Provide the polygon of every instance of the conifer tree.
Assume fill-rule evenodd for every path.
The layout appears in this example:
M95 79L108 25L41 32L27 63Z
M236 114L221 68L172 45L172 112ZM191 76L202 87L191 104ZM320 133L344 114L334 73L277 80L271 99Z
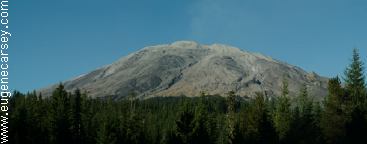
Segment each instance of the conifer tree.
M367 131L367 119L365 116L367 115L366 106L367 105L366 98L366 88L363 63L360 59L359 53L357 49L353 49L353 56L351 64L346 68L345 75L345 86L349 99L351 100L347 107L351 109L348 112L348 116L349 118L346 124L347 143L367 143L367 139L364 133Z
M10 136L9 142L11 142L15 144L18 144L27 143L28 132L28 113L26 103L26 99L24 95L19 92L15 91L12 96L11 99L13 108L10 108L11 112L11 116L9 118L9 138Z
M267 101L263 94L257 92L256 95L255 99L251 102L244 116L244 121L242 130L245 132L241 132L245 135L244 139L245 143L273 143L277 141L275 129L272 124L267 107Z
M126 138L128 142L126 143L137 144L144 144L145 142L145 138L143 134L144 130L143 126L143 122L144 122L141 116L137 113L130 113L130 115L127 122L126 129Z
M321 122L321 126L324 137L326 142L332 144L345 143L345 124L347 120L346 109L345 110L346 105L344 99L344 91L342 87L341 88L341 83L338 77L337 77L330 79L328 83L328 93L329 93L325 100L324 105L324 111L322 115Z
M49 124L47 120L47 109L44 107L42 97L38 96L35 90L31 93L27 94L26 99L26 103L28 111L27 119L29 126L29 132L32 136L26 140L32 143L47 143L49 142L48 137L45 137L45 135L48 135L48 130Z
M285 77L282 81L281 94L282 97L288 97L289 93L289 89L288 86L289 84L287 79Z
M226 114L227 120L227 133L228 143L231 144L232 144L235 139L236 135L235 130L236 121L235 123L235 110L236 100L235 93L234 91L230 91L229 93L228 91L227 102L228 107L227 110L227 116Z
M298 98L298 105L301 116L302 117L306 117L304 118L311 117L313 104L312 100L309 96L308 94L307 85L305 84L303 84L302 88L301 88L299 97Z
M195 120L194 118L195 123L195 127L193 129L193 143L201 144L202 143L209 143L213 142L211 139L211 133L209 115L207 110L208 108L206 104L206 96L204 92L202 92L200 97L198 106L196 107L195 116Z
M70 143L72 135L71 130L71 122L70 117L71 113L70 102L70 98L68 94L65 90L63 85L61 84L60 84L53 93L51 99L51 113L52 133L52 139L53 143L60 144Z
M179 141L179 143L185 144L189 144L192 143L193 138L193 130L195 126L194 119L194 114L191 110L190 111L186 105L184 109L179 116L179 118L176 122L176 136L178 137Z
M363 105L365 100L366 88L364 72L364 68L363 63L360 59L358 49L354 49L353 51L353 55L351 63L346 69L345 72L345 79L344 77L345 83L345 87L348 94L351 98L353 105L358 107Z
M288 88L288 84L287 80L283 80L282 89L282 94L277 100L274 113L273 116L274 127L275 127L277 134L278 132L278 137L281 142L285 142L290 130L292 120L292 116L290 108L290 101L288 96L289 92Z
M82 118L82 105L83 101L82 99L82 95L79 89L76 89L73 96L74 102L73 100L72 118L72 127L73 139L74 143L80 143L84 142L81 140L85 138L84 137L82 134L83 127Z
M292 122L290 135L292 143L317 143L318 141L317 137L318 137L317 133L318 127L315 123L314 115L313 110L313 103L312 99L308 96L307 85L305 84L304 83L300 90L299 96L295 99L297 100L296 105L293 112L293 118Z
M105 144L107 143L112 144L116 143L116 139L111 134L108 128L108 126L107 121L102 121L102 124L101 122L100 127L97 132L96 140L96 144Z
M112 144L117 143L118 136L116 135L120 134L118 132L119 128L118 125L119 123L117 113L113 104L114 103L111 98L109 98L101 103L101 110L97 113L95 118L96 124L98 127L96 138L96 143L100 144L104 143L108 143ZM125 143L130 143L134 144L131 142L127 142Z

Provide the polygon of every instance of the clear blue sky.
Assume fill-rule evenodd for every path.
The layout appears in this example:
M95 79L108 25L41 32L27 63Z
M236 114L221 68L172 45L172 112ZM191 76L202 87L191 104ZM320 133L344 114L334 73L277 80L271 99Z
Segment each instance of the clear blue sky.
M253 52L258 52L303 68L308 71L314 71L324 76L329 77L342 74L345 67L349 62L353 48L358 47L366 64L367 52L367 0L361 0L179 0L79 0L25 0L23 1L10 1L10 29L12 36L10 46L10 69L11 87L24 92L43 87L69 79L115 61L121 57L150 45L169 43L179 40L193 40L203 44L222 43L235 46Z

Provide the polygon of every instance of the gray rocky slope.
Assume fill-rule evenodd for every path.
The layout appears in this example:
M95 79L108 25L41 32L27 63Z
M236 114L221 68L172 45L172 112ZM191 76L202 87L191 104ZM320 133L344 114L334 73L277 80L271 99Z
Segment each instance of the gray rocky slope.
M71 91L77 88L87 92L90 97L97 97L112 96L117 99L123 98L127 96L132 92L136 93L139 98L146 98L156 96L197 96L202 91L212 95L218 94L224 96L229 91L233 90L238 95L251 97L256 92L261 92L269 96L279 96L283 78L286 78L289 83L290 95L296 96L303 83L307 85L310 95L317 96L326 96L327 78L319 76L313 72L309 73L297 67L281 62L260 54L247 52L234 47L219 44L207 45L203 45L190 41L179 41L171 44L152 46L144 48L121 59L113 63L68 81L63 82L67 90ZM52 90L58 85L54 85L41 90L43 95L50 95Z

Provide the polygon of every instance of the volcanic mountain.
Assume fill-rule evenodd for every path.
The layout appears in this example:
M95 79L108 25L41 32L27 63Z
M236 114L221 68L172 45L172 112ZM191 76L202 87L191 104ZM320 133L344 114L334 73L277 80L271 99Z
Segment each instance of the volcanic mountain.
M77 88L87 92L90 97L100 97L111 96L117 99L123 98L134 92L138 98L147 98L157 96L198 96L201 91L211 95L220 95L224 96L229 91L235 91L237 95L242 96L250 97L254 96L255 92L261 92L268 96L279 96L281 92L282 81L286 79L289 84L290 96L297 96L300 88L305 84L311 96L325 96L327 93L327 78L320 76L313 72L309 73L299 68L257 53L252 53L230 46L220 44L204 45L189 41L180 41L168 44L146 47L115 62L73 79L63 82L66 90L71 91ZM52 91L58 84L40 90L44 96L51 95Z

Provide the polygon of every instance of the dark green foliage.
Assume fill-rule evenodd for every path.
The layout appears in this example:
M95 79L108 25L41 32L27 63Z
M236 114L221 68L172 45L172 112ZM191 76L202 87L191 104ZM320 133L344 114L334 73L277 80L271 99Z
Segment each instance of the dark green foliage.
M341 83L338 77L330 79L328 88L329 94L324 103L324 111L322 115L321 122L321 126L323 131L324 137L327 143L367 143L367 139L365 135L367 128L366 89L363 64L359 56L358 50L354 48L353 52L353 56L351 64L346 68L345 75L345 87L342 87Z
M357 108L353 110L350 116L351 116L351 120L347 122L346 127L346 140L348 143L359 144L366 144L367 142L366 132L367 130L367 119L365 116L365 112L363 112L363 110L358 107Z
M316 144L320 143L341 144L347 143L362 144L367 144L367 110L365 80L363 70L363 64L360 60L358 51L354 49L352 63L347 69L345 75L345 88L338 77L330 79L328 85L328 94L323 102L316 102L311 98L319 95L312 96L308 94L307 85L302 86L298 96L289 95L288 82L284 79L280 97L268 97L256 92L256 97L247 99L236 96L234 91L230 91L226 98L219 96L202 93L200 97L158 97L141 100L136 99L136 94L132 92L126 99L115 100L111 97L96 99L89 98L86 94L77 90L72 93L68 93L61 84L56 88L51 97L43 97L35 92L24 94L14 91L9 103L9 138L10 143L19 144L96 144L202 144L226 144L231 143L262 144L281 143L304 144Z
M214 129L215 128L214 123L212 120L211 114L208 111L208 103L207 98L203 93L202 95L198 101L196 102L197 106L196 108L190 108L190 103L192 102L187 102L184 106L180 113L177 120L176 121L176 137L178 141L175 143L193 144L210 143L214 143L215 140L213 136L215 136Z
M72 129L73 143L82 143L84 139L84 135L82 135L83 124L82 121L82 97L81 93L79 89L78 89L76 90L75 90L73 99L72 110Z
M300 93L296 100L296 106L293 110L293 113L289 137L291 137L287 140L291 143L295 143L306 144L313 143L311 144L321 143L319 121L318 117L320 116L320 110L321 110L317 103L314 104L312 100L308 95L307 89L307 85L303 85L301 89L300 88ZM316 106L314 109L314 105Z
M192 143L193 139L193 131L195 126L194 119L194 113L188 109L186 108L180 115L178 120L176 122L176 132L177 130L176 136L178 137L179 141L179 143L187 144Z
M13 96L11 100L11 106L10 111L11 109L11 114L9 124L10 122L10 128L9 132L10 136L9 135L10 139L9 141L15 144L17 144L26 143L29 138L30 134L28 131L30 124L28 121L30 118L28 118L28 113L26 107L26 99L23 94L22 94L18 92L14 92Z
M260 143L264 144L271 143L276 143L277 141L277 135L273 126L269 110L267 108L268 101L266 99L261 93L257 93L257 95L254 100L250 102L247 108L242 112L241 119L240 127L241 131L243 137L242 137L241 141L237 142L238 143Z
M366 93L366 89L363 63L360 59L360 57L357 49L353 49L353 56L351 64L347 68L345 72L345 89L348 103L346 105L347 109L346 114L347 118L345 127L346 129L345 134L346 132L346 142L351 143L367 143L367 138L365 134L367 130L367 117L366 119L367 111L366 107L367 103L366 98L367 97Z
M63 85L60 84L53 93L50 100L50 119L52 136L51 139L53 143L58 143L62 144L69 143L71 142L70 138L72 137L71 124L71 107L70 94L65 91Z
M208 144L213 143L215 134L213 131L214 131L214 127L215 127L212 120L212 114L209 113L207 103L208 105L208 98L204 95L206 94L202 94L198 105L196 108L195 113L195 118L194 123L195 121L195 126L193 130L193 142L191 143L203 144L201 143L206 143Z
M321 124L324 136L325 139L327 143L344 143L345 137L345 124L347 120L347 118L346 111L347 111L344 93L342 87L341 88L341 83L338 77L329 80L328 88L329 92L329 94L326 98L324 102L324 111L321 120Z
M353 52L353 56L351 64L346 68L345 73L345 79L344 77L345 83L345 87L346 91L351 98L352 102L353 102L353 106L360 106L364 104L365 100L366 89L364 72L364 68L363 63L360 59L360 57L357 49L354 49Z
M278 135L279 140L283 143L287 141L288 141L290 129L291 129L292 118L290 98L288 96L289 92L288 87L288 82L285 80L284 79L282 90L282 96L278 97L276 101L275 110L273 114L273 120L274 126Z
M133 144L146 143L170 143L174 144L185 143L195 144L208 143L226 144L230 142L236 143L323 143L323 138L329 143L360 142L360 136L364 134L365 121L361 121L362 113L356 111L351 115L349 123L344 109L348 103L343 103L342 90L339 79L331 79L329 89L333 90L327 98L324 105L312 102L303 89L295 107L292 107L287 97L281 97L275 101L258 93L254 99L247 100L232 96L226 99L222 97L212 96L205 96L192 98L180 97L153 98L145 100L123 100L115 101L108 99L91 99L77 91L73 94L67 94L60 86L50 98L40 99L32 93L26 95L16 92L11 100L11 127L10 131L12 143L58 143L62 142L75 143L129 143ZM228 131L232 127L233 132ZM347 135L350 134L361 134L359 135Z
M234 143L236 135L235 130L236 127L235 116L236 109L235 108L236 102L235 95L234 91L230 91L229 93L228 91L227 101L227 105L228 105L226 118L227 118L227 136L227 140L229 144L230 144Z

